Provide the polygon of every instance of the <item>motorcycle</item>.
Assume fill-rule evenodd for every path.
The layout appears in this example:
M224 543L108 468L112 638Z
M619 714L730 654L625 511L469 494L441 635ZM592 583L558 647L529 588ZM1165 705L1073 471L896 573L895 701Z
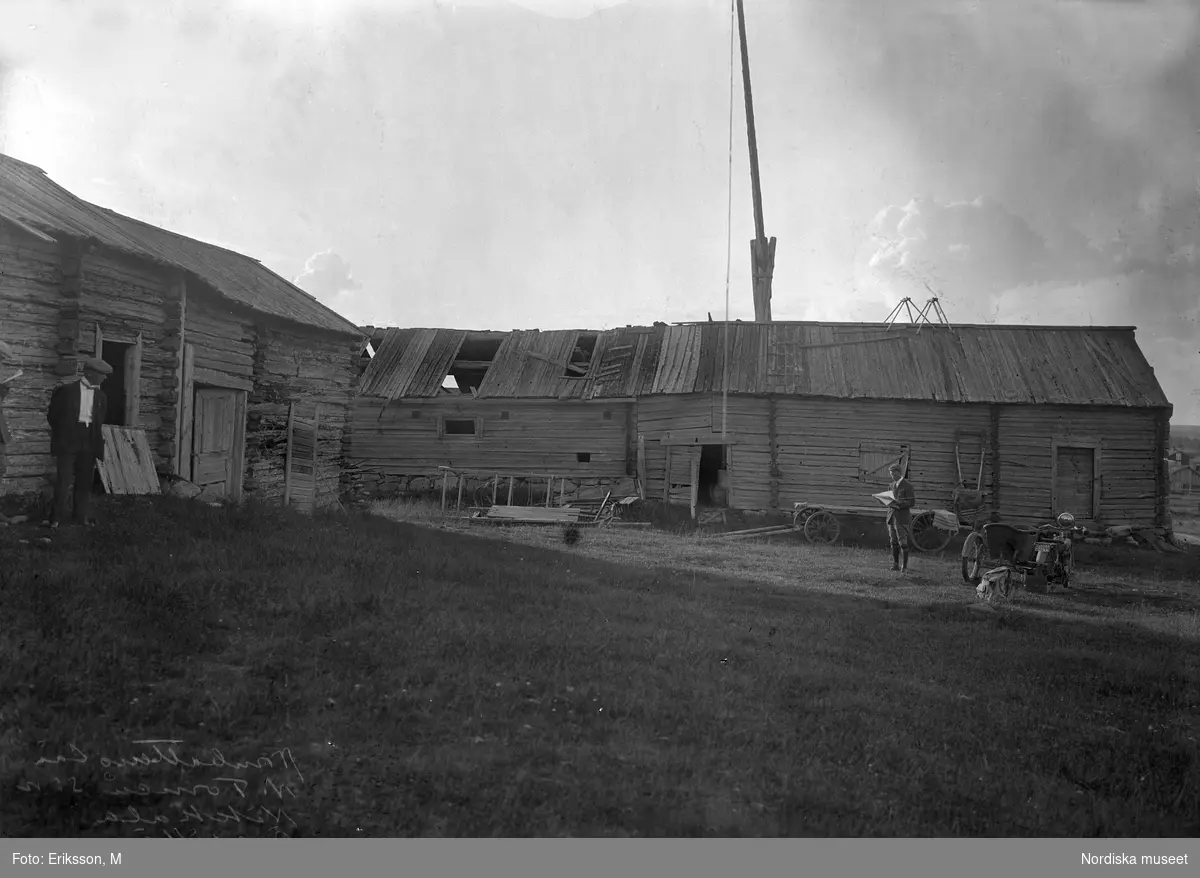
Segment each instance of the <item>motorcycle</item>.
M1008 599L1017 585L1029 591L1044 592L1054 585L1068 590L1074 571L1074 540L1087 535L1087 529L1076 525L1073 514L1064 511L1051 523L1030 527L993 522L970 534L964 542L961 557L961 569L964 582L975 586L980 598L992 604Z

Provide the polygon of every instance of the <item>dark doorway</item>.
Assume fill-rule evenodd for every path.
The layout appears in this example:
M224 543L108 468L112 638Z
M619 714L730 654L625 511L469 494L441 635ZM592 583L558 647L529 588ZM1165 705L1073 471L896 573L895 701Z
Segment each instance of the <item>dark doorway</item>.
M126 426L126 398L127 388L125 387L126 363L132 345L105 340L102 349L102 359L112 367L112 373L106 377L102 388L107 399L107 413L104 423L116 426Z
M697 501L699 505L716 506L727 506L727 491L719 485L724 480L721 474L725 472L727 464L726 446L705 444L701 448L698 494Z

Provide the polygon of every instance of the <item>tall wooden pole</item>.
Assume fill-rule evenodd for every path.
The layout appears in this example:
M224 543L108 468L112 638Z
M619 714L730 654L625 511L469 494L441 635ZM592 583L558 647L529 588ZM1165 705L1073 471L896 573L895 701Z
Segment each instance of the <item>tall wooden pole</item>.
M740 40L753 202L756 238L751 242L751 259L755 316L755 322L769 322L771 318L772 281L775 255L776 239L765 236L757 146L751 87L751 81L743 4L743 0L736 0Z

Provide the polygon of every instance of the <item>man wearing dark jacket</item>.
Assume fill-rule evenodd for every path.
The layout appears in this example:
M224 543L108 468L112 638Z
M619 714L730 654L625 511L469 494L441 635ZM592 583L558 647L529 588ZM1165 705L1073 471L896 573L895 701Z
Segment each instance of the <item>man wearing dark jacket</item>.
M104 443L102 429L107 413L107 399L100 386L113 369L105 361L93 357L84 363L84 374L79 381L61 385L53 391L48 413L51 435L51 451L57 466L53 509L49 523L50 528L57 528L66 515L68 496L73 490L74 500L73 518L75 522L89 526L95 523L88 515L96 463L104 460Z
M896 499L888 506L887 519L887 526L893 562L891 570L906 571L909 557L909 543L911 531L911 509L915 504L915 492L911 484L905 476L899 464L892 464L889 470L892 479L891 490Z

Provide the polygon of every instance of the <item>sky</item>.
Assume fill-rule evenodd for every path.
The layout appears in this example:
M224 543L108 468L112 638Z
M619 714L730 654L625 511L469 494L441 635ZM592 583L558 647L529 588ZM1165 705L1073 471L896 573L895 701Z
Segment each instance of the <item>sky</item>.
M253 256L359 324L502 329L596 327L725 316L753 319L748 243L754 234L740 59L732 58L729 0L74 0L1 0L0 151L36 164L69 190L105 207ZM775 319L883 320L904 295L922 306L935 291L949 322L1132 325L1181 423L1200 423L1200 13L1193 3L1114 0L953 0L745 0L766 232L778 238L772 307Z

